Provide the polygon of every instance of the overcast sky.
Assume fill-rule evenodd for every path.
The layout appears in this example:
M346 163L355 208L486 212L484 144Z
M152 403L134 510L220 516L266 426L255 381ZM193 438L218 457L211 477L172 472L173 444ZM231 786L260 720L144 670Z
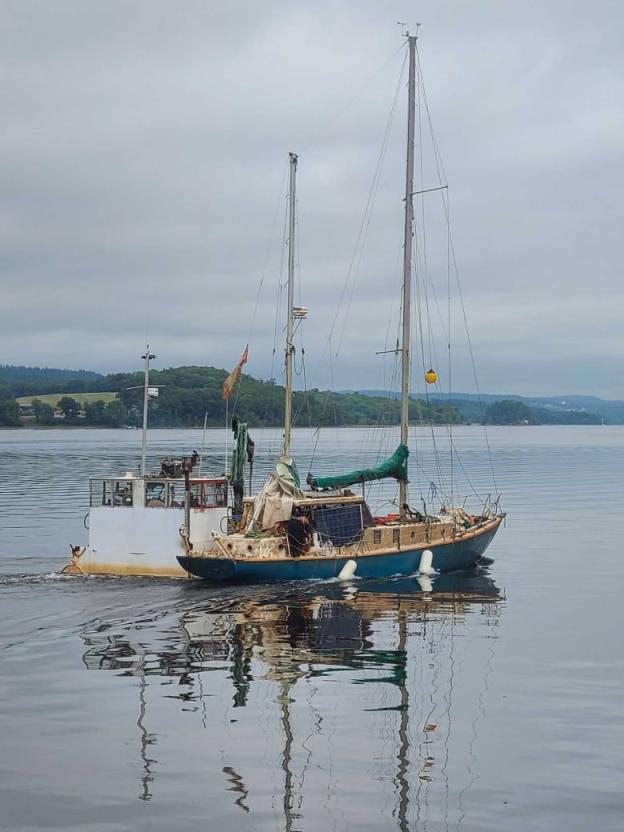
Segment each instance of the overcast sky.
M480 385L485 392L590 393L624 399L623 181L624 7L618 0L529 2L525 0L315 2L116 2L4 0L0 5L0 280L0 362L109 370L135 368L147 338L161 368L186 363L231 367L250 341L249 372L260 377L281 376L281 331L275 311L284 245L285 173L288 151L299 152L297 301L310 309L302 331L308 386L358 388L391 385L389 359L374 355L394 342L399 309L406 86L399 81L404 55L399 20L419 29L419 49L428 102L449 188L451 228ZM448 310L446 229L439 192L416 203L416 219L425 221L427 303L420 307L425 326L424 363L434 363L447 389L446 325ZM451 285L453 388L474 390L454 276ZM399 96L363 248L356 244L396 89ZM427 188L438 184L425 118L417 181ZM415 360L416 390L420 385L422 359Z

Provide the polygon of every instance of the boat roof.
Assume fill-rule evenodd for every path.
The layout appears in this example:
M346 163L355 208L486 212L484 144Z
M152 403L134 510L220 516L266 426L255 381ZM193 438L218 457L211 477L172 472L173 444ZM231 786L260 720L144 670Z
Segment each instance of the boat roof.
M293 506L326 505L360 504L365 502L363 495L342 495L334 493L318 492L303 492L303 497L293 500ZM244 498L244 503L254 503L254 496L248 496Z
M90 481L112 480L132 482L143 479L151 482L155 481L164 483L169 482L184 482L184 477L165 477L158 475L146 475L144 478L139 475L112 475L89 477ZM223 475L197 476L190 475L190 483L228 483L228 478Z
M294 500L293 503L296 506L311 505L309 504L330 505L358 504L364 502L364 497L361 495L351 495L329 494L321 492L304 492L303 498Z

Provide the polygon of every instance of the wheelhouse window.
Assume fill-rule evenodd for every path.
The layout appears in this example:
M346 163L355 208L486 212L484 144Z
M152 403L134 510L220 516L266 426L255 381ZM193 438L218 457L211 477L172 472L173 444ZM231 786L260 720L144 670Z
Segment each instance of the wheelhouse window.
M151 508L165 508L167 504L167 484L163 482L147 482L145 486L145 506Z
M133 482L126 480L110 480L90 480L90 506L129 507L133 506Z
M190 490L190 504L192 508L209 508L227 506L227 482L223 481L201 481L199 482L192 482Z
M142 483L128 479L91 479L90 484L90 506L129 507L135 505L136 499L141 504ZM178 480L159 478L145 481L145 485L143 505L148 508L183 508L185 504L185 484L183 479ZM228 485L226 480L191 480L190 499L191 507L202 509L228 506Z
M145 506L149 508L184 508L184 501L185 487L184 480L158 480L156 481L147 481L145 487Z

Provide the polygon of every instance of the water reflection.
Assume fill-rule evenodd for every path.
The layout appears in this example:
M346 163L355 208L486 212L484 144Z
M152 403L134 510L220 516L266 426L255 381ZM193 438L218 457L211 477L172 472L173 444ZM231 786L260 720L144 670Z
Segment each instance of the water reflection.
M205 599L206 590L189 589L173 615L164 611L129 622L98 619L82 629L85 667L107 670L138 679L137 724L141 771L139 797L147 801L154 796L164 761L158 749L157 719L150 724L150 703L163 695L150 690L156 676L169 685L166 696L178 701L182 710L198 713L203 728L213 728L226 708L258 710L258 720L269 720L278 747L274 767L281 771L280 804L283 829L302 829L306 775L327 765L314 757L315 737L340 758L344 748L343 728L333 720L327 693L333 689L348 731L345 740L363 748L373 791L380 781L388 785L391 825L405 830L437 813L447 824L452 802L460 824L466 792L475 781L474 748L480 721L485 714L484 694L491 669L503 596L485 570L438 577L429 592L423 592L415 579L406 578L291 588L279 597L268 588L242 590ZM251 786L242 767L225 758L222 768L223 788L232 794L235 807L246 814L254 811ZM204 690L215 672L224 680L226 695L218 699ZM250 701L255 688L270 686L269 705ZM312 799L330 803L339 799L337 794L322 794L314 784ZM453 740L458 720L460 744Z

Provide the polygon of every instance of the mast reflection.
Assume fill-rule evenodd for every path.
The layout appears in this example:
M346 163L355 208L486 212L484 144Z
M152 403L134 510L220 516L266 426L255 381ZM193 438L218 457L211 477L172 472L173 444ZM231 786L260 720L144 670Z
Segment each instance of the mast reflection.
M235 709L248 707L253 686L267 682L275 685L273 719L281 731L281 806L284 828L291 832L302 819L304 772L295 778L296 749L302 742L292 710L300 680L314 680L323 685L339 672L350 671L349 681L369 690L363 712L396 714L391 741L394 774L387 774L394 796L392 815L396 828L406 831L429 815L429 786L437 777L448 796L449 758L454 688L463 669L455 660L454 630L470 615L477 615L493 640L505 598L485 571L440 575L427 592L412 578L301 586L278 598L243 588L226 602L196 600L163 621L123 624L100 621L81 634L87 647L82 658L87 668L109 670L139 679L137 714L142 775L139 798L149 800L158 777L157 732L149 723L150 677L165 677L168 683L177 682L176 691L167 695L180 701L182 709L203 710L202 723L207 727L203 688L208 673L218 672L229 680L231 695L229 705ZM244 770L224 758L224 788L232 794L238 811L253 812L253 792L246 783ZM371 691L386 690L375 702ZM482 672L489 673L491 656ZM462 801L470 782L461 792ZM476 733L477 717L471 725ZM474 704L482 710L482 700Z

